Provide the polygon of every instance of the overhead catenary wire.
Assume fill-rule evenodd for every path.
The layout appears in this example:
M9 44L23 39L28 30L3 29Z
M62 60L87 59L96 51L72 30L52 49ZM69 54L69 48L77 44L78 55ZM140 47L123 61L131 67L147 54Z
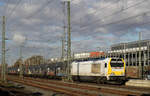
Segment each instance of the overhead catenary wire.
M14 25L13 23L13 26L19 26L24 24L22 23L18 24L20 23L18 23ZM55 17L59 15L57 13L57 15ZM43 43L45 42L40 42ZM57 20L56 22L58 22ZM41 11L42 11L42 10L41 9ZM32 20L31 19L31 21L32 21ZM12 24L11 23L11 25L12 25ZM55 26L55 28L56 28L56 27ZM15 30L16 32L16 29Z
M132 17L131 19L133 20ZM120 23L119 21L118 23ZM110 25L112 25L111 23ZM33 17L33 16L32 15L32 17ZM130 20L130 19L129 18L129 20ZM126 21L126 20L125 19L125 21ZM15 26L16 26L16 25L15 24ZM101 25L100 24L100 26L101 26Z
M10 0L7 0L7 3L5 4L7 4L5 8L5 16L7 16L7 13Z
M146 11L146 12L141 13L137 15L131 16L128 17L120 20L108 23L99 25L100 26L96 26L100 28L101 27L108 27L108 26L116 24L127 20L134 19L137 17L142 16L146 14L150 13L150 11ZM80 31L89 30L87 29L81 29ZM73 31L74 31L74 30L73 29Z
M39 13L41 12L39 11L41 11L45 8L50 4L53 3L51 2L56 0L47 0L47 2L46 2L37 10L35 10L37 11L31 14L27 17L24 18L28 19L31 18ZM10 19L12 18L10 18L13 13L19 5L20 4L22 0L19 0L17 4L13 9L11 13L8 18L9 18L10 21ZM15 22L12 24L10 25L16 25L14 24ZM10 22L12 22L11 20ZM16 26L18 26L17 24ZM19 25L20 25L20 24L19 23ZM7 21L8 21L8 20L7 20Z
M126 8L120 11L112 13L111 15L105 16L103 17L105 18L99 19L98 19L90 23L80 26L81 28L85 28L87 26L100 21L106 18L116 15L129 9L139 5L145 2L146 1L148 0L144 0L140 2Z
M16 2L13 3L13 8L12 7L9 8L10 11L9 11L9 14L8 15L9 17L12 17L13 15L17 15L13 13L17 13L19 10L17 9L22 6L19 6L21 4L22 5L23 3L19 3L19 4L18 3L16 4ZM10 23L10 25L16 26L16 29L14 31L16 31L14 33L17 32L18 30L16 30L16 29L20 28L23 25L23 23L19 23L17 22L17 20L16 20ZM21 19L24 19L25 18L25 19L29 17L24 17L25 16L21 17ZM39 15L39 14L33 14L33 15ZM57 14L57 16L59 16L59 13ZM30 17L29 18L31 18L32 19L33 16ZM12 18L9 19L9 20L12 20ZM44 11L42 9L39 10ZM14 23L18 23L14 25ZM40 43L44 43L44 41ZM32 21L29 21L29 22L32 22ZM56 15L54 17L56 17ZM19 26L18 28L17 26ZM52 1L55 1L55 0ZM58 21L55 21L58 22ZM21 31L18 31L21 32ZM49 0L50 1L50 0ZM15 5L16 5L16 6ZM50 7L51 8L51 7ZM15 11L16 11L16 12ZM50 11L51 12L51 11ZM18 15L18 14L17 14ZM32 15L32 14L31 15ZM20 18L19 18L20 19ZM36 26L35 26L36 27ZM12 28L12 27L11 27ZM9 28L10 29L10 28ZM47 30L46 30L47 31ZM45 39L45 38L44 38Z
M111 4L110 4L105 7L100 8L100 10L98 12L98 10L91 14L95 14L99 12L102 12L102 10L109 8L113 8L115 6L111 6ZM113 3L119 2L121 0L117 0ZM90 13L86 14L86 15L90 15L88 14ZM102 15L104 13L100 14Z
M56 0L47 0L40 8L36 10L36 12L30 14L29 16L23 18L29 19L36 15L36 16L43 10L50 4L53 3L51 2ZM10 25L16 26L20 26L24 23L18 23L14 22ZM38 12L38 13L37 14L37 12ZM34 15L34 13L35 13L35 14ZM31 21L32 21L32 20L31 19ZM11 21L10 20L10 22L11 22ZM16 24L15 25L15 23L16 23ZM14 27L13 26L13 28L14 28ZM16 30L16 29L15 28L15 30Z
M94 13L90 14L89 13L86 13L82 18L86 17L86 16L88 16L88 15L96 14L96 13L101 12L103 9L106 9L106 8L112 8L112 6L110 7L110 4L104 7L101 8L99 11L95 11ZM73 7L77 7L77 6L74 6L78 4L73 4ZM121 1L120 0L116 0L115 2ZM78 5L78 7L81 7L81 6ZM75 22L72 20L72 22ZM87 8L84 8L87 9ZM104 2L104 1L103 1ZM88 6L88 5L87 5ZM83 7L83 6L82 7ZM103 14L103 13L102 13ZM80 17L81 18L81 17Z
M125 28L119 29L122 31L127 30L131 28L136 27L143 26L150 23L150 21L146 22L140 23L139 24L133 25L132 24L127 26L127 28ZM149 17L150 17L150 16L149 15Z
M128 30L132 28L139 27L143 26L147 24L150 24L150 21L146 22L140 23L138 23L135 25L131 24L124 28L120 28L119 30L116 30L121 32L122 31ZM150 16L149 15L149 17L150 17ZM88 35L88 34L87 33L87 35Z
M10 13L9 15L8 13L8 17L6 17L10 19L13 14L21 2L23 0L18 0L17 4L16 5L12 10Z
M120 13L125 11L129 9L134 7L134 5L139 5L141 2L134 4L126 8L126 7L123 9L119 11L115 12L114 12L110 15L105 15L107 16L103 15L104 13L98 15L102 15L100 16L105 18L108 17L106 18L113 16L111 15L116 15L114 14L118 15L116 13L120 12L118 13ZM94 23L90 22L92 23L88 23L84 24L88 26L89 25L91 25L96 22L97 24L97 20L100 21L104 19L102 18L103 19L98 19L94 21L92 22ZM80 24L80 28L84 29L86 26ZM88 13L82 18L84 18L86 16L91 15ZM91 14L92 16L92 14L96 14L97 12L96 10L95 12ZM74 22L73 19L72 22ZM121 0L117 0L119 1ZM126 2L127 4L127 1ZM142 3L143 3L143 2L142 1ZM127 5L126 4L126 6L127 6ZM107 8L107 7L106 6L106 8ZM108 6L108 8L109 8L109 7ZM103 9L103 8L102 7L102 9ZM100 8L100 10L101 10L101 9ZM80 19L81 21L81 18ZM82 28L82 26L83 26L83 27Z
M46 2L37 10L26 18L31 18L36 15L41 11L46 8L50 3L51 5L53 1L56 1L54 0L47 0L47 2Z

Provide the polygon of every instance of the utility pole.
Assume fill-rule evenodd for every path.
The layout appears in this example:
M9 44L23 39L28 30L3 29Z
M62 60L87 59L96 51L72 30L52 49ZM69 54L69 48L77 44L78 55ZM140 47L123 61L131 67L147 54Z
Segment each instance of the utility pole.
M139 77L143 79L142 77L143 77L142 69L141 56L141 40L142 34L143 33L139 32Z
M126 61L126 44L124 42L124 61Z
M61 61L64 66L63 67L63 72L66 73L67 73L66 70L66 64L64 63L64 59L65 55L64 57L65 52L64 47L65 41L64 43L64 38L62 36L62 52Z
M62 55L61 58L63 62L64 59L64 38L62 36Z
M150 52L149 47L150 49L149 45L150 47L150 42L148 42L147 47L148 53L146 54L148 54L147 58L148 62L147 61L148 64L146 65L149 65L149 50Z
M1 78L2 82L6 83L6 69L5 56L5 19L6 19L4 15L2 18L3 19L2 24L2 63L1 61L2 65L1 68L2 66Z
M68 75L67 73L68 77L68 79L67 77L68 81L72 81L71 72L71 29L70 16L70 0L68 0L67 2L67 6L68 20L68 32L67 41L68 39L67 44L67 65L68 73L67 71Z
M65 18L66 14L65 13L65 9L66 7L65 6L66 2L64 2L66 1L62 2L63 6L63 10L64 18L63 22L64 26L63 25L64 32L62 38L62 59L64 59L65 55L65 46L66 34L66 25Z
M61 49L62 55L61 53L62 57L61 55L61 61L63 65L63 73L65 73L65 69L64 62L64 40L62 36L62 49L61 47L62 51ZM63 77L62 80L64 81Z
M66 75L68 73L67 66L69 64L65 63L65 60L64 59L67 54L66 53L67 44L66 43L66 3L68 2L64 1L62 3L63 8L62 12L63 10L63 20L64 18L63 22L64 26L63 27L64 31L63 29L64 32L62 38L62 57L61 57L63 65L64 65L63 70L63 71ZM67 79L66 77L65 79ZM62 80L64 80L63 78Z
M19 70L20 68L19 77L22 78L23 78L23 68L22 64L23 66L22 54L22 49L23 45L21 45L20 48L20 59Z

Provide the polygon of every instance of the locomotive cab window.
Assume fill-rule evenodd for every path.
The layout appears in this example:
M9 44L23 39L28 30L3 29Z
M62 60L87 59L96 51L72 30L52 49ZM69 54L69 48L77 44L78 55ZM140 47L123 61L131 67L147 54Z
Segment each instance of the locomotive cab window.
M124 67L124 64L122 60L120 59L112 59L110 63L111 67Z

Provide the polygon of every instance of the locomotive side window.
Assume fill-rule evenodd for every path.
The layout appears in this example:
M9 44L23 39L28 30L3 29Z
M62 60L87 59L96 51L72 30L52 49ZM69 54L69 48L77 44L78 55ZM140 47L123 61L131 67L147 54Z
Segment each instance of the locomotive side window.
M91 71L91 72L96 74L99 73L100 73L100 64L92 64Z
M107 63L105 63L105 68L107 68Z

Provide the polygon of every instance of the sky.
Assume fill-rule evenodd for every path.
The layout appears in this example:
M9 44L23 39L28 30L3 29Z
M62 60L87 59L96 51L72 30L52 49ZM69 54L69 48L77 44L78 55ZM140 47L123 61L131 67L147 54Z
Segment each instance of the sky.
M135 41L138 40L138 33L142 31L142 39L149 39L150 35L149 28L150 30L150 0L71 0L71 30L72 52L76 53L94 51L100 51L101 49L108 48L113 44ZM67 12L62 9L67 9L67 4L64 8L62 1L64 0L0 0L0 16L6 16L6 38L9 38L6 41L6 49L9 49L6 53L7 61L9 65L13 64L19 57L19 50L20 46L23 46L22 50L23 58L25 59L33 55L41 55L47 58L52 58L61 57L61 39L64 33L63 25L64 27L64 20L67 27ZM0 18L0 25L2 24L2 18ZM0 31L3 28L0 26ZM1 40L1 34L0 36L0 42ZM0 50L1 53L1 47Z

